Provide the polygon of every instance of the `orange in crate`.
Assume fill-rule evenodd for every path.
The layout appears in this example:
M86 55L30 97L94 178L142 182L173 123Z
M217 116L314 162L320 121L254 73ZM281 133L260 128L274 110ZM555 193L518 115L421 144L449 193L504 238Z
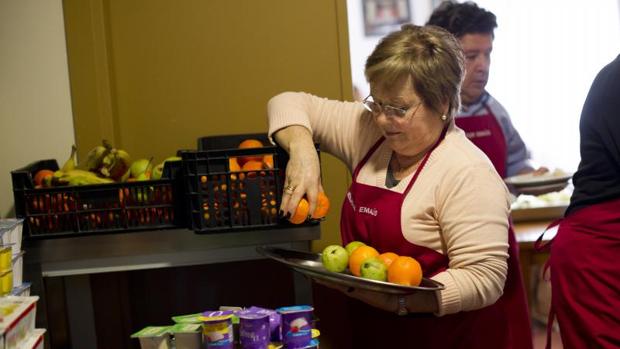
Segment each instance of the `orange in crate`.
M263 162L252 160L245 162L241 169L243 171L248 171L246 175L250 178L253 178L257 176L257 172L255 171L259 171L263 170L262 163ZM241 177L241 179L243 179L243 173ZM260 173L264 175L264 172Z
M360 267L365 260L372 257L376 257L379 255L378 251L374 248L370 246L366 245L362 245L355 249L351 254L349 258L349 269L352 274L359 277L361 273Z
M393 261L388 269L388 274L387 278L389 282L407 286L417 286L421 283L422 277L422 271L421 266L418 261L411 257L407 256L400 256Z
M273 169L274 167L274 160L272 155L265 155L262 160L264 168L267 169Z
M264 146L261 141L254 139L246 139L240 143L238 147L239 149L260 148ZM244 164L249 161L253 161L262 162L263 158L263 155L254 155L252 156L242 156L238 157L237 161L242 168Z

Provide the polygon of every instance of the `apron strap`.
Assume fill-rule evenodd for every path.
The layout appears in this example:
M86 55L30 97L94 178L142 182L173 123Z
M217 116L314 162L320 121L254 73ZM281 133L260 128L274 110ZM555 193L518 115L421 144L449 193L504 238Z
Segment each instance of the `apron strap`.
M534 245L535 250L538 252L549 252L553 241L556 238L554 237L544 244L542 240L545 234L548 230L557 226L562 222L563 218L559 218L550 223L541 234L537 239ZM549 281L548 272L550 265L550 257L545 263L543 269L542 276L544 281Z
M559 218L550 223L541 234L537 239L535 242L534 247L537 252L548 251L549 251L554 238L545 243L543 243L543 238L546 232L550 229L557 226L562 222L563 218Z
M552 341L552 333L553 325L555 318L555 312L554 307L552 301L550 308L547 321L546 336L547 334L545 349L551 349Z

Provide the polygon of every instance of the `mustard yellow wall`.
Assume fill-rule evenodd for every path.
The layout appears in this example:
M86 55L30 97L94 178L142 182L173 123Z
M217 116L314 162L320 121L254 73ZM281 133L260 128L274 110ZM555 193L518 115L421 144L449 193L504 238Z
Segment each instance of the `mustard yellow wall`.
M351 83L345 1L339 0L248 0L238 1L186 0L180 1L158 0L65 0L64 5L69 65L76 137L81 157L104 137L136 157L154 156L157 161L173 154L179 149L195 148L197 137L211 135L260 132L266 131L266 103L271 96L286 90L305 91L334 99L351 99ZM314 244L315 251L330 243L339 242L339 206L346 190L349 175L345 168L332 157L324 155L322 163L325 186L333 207L328 219L322 226L323 238Z

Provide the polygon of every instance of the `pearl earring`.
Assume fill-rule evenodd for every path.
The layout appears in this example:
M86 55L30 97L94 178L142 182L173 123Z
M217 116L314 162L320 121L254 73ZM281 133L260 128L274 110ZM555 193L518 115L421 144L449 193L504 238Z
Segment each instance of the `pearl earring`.
M446 121L447 117L444 113L441 117L442 122L443 121Z

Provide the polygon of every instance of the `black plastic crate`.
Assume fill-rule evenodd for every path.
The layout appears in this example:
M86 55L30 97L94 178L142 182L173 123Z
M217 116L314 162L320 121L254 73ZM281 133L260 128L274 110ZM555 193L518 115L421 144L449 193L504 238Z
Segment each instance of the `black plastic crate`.
M181 176L181 161L165 163L162 179L156 180L77 186L65 186L34 188L33 176L41 169L59 170L56 160L40 160L21 169L11 172L15 203L16 217L24 219L24 237L36 239L77 236L106 233L186 227L184 208L185 202L182 197L183 184Z
M288 227L295 226L278 216L288 154L281 147L273 146L268 142L266 134L244 134L240 135L214 136L198 138L198 151L182 151L183 165L183 174L188 211L188 226L197 233L225 232L252 229ZM273 167L256 170L248 170L236 171L231 168L231 159L246 157L263 157L270 156L273 160ZM246 139L256 139L261 141L265 147L259 148L237 149L239 143Z

